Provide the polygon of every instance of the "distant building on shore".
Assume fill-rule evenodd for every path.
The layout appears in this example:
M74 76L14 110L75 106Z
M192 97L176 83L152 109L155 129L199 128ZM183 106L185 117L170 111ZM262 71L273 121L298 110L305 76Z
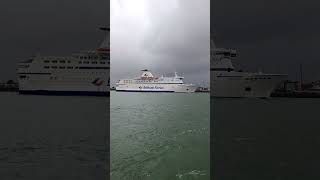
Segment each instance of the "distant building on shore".
M19 88L18 83L12 80L8 80L7 82L0 82L0 91L18 91Z
M194 91L197 92L210 92L210 89L206 87L196 87L198 88Z

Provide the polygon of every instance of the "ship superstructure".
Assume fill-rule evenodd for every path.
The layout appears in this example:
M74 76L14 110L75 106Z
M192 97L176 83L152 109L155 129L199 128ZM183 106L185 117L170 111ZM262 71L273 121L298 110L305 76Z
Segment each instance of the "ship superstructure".
M216 48L213 40L211 40L211 63L210 61L211 83L210 85L211 89L211 96L216 97L259 97L263 98L270 97L271 93L277 85L287 78L287 75L281 74L268 74L260 72L255 73L249 72L236 71L232 63L232 61L236 59L237 55L237 51L234 49L220 48Z
M142 70L142 73L140 77L132 79L123 79L119 80L116 84L116 91L121 91L142 92L186 92L184 93L191 92L195 92L196 88L196 86L192 84L186 84L182 81L184 77L180 76L176 73L175 72L175 76L171 77L163 77L165 76L155 77L149 70L145 69L146 70Z
M110 68L110 59L109 36L110 28L99 28L106 32L106 37L101 46L95 50L87 51L82 51L75 53L68 57L46 56L38 56L32 57L28 60L20 62L18 66L18 73L17 71L19 86L19 94L35 94L58 95L82 95L105 96L109 95L110 85L110 80L109 76Z

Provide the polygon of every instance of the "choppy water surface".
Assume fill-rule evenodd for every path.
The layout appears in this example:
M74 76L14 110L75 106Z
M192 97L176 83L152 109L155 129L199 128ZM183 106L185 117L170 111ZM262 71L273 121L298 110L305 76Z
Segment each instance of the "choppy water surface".
M182 179L189 180L194 179L205 180L209 180L210 175L209 140L209 129L210 101L209 94L149 93L137 93L111 92L111 180L142 180L146 179L155 180Z
M87 97L70 97L48 96L36 96L18 95L15 93L0 93L0 110L1 114L0 121L0 175L1 179L15 180L34 179L71 180L107 179L108 143L108 132L109 134L108 120L109 98Z
M212 175L213 179L235 180L267 180L274 179L278 180L283 179L320 179L319 165L320 159L320 118L319 113L320 99L291 99L283 98L261 99L226 99L211 99L211 139L213 143L212 162Z

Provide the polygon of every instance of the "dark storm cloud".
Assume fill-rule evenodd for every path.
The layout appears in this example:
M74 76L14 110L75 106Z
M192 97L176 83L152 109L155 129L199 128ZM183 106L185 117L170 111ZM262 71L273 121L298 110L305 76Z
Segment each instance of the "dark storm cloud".
M150 69L157 73L166 74L172 73L176 71L183 74L188 82L200 84L208 83L209 79L209 60L210 16L210 0L205 0L201 1L195 0L164 0L159 1L137 0L134 5L128 0L111 0L111 46L112 50L111 61L111 78L113 82L121 78L126 78L138 75L138 71L145 68Z
M76 1L72 0L30 0L26 1L14 0L6 0L1 1L0 10L1 14L0 19L1 26L0 31L0 46L1 50L0 59L0 66L1 76L0 80L15 79L15 73L16 65L19 60L23 60L35 54L48 55L70 55L73 51L93 49L99 46L105 35L97 29L101 26L109 24L109 0L80 0Z
M240 55L236 63L241 69L254 71L260 69L266 72L288 73L291 79L295 79L298 73L299 64L302 63L304 68L304 74L305 78L312 80L320 79L320 74L318 68L320 66L318 50L319 35L320 25L318 21L320 14L319 10L320 2L315 0L303 1L282 1L270 0L266 1L260 0L246 0L242 1L230 0L215 0L211 7L212 18L211 28L215 33L215 39L218 47L232 47L238 49Z

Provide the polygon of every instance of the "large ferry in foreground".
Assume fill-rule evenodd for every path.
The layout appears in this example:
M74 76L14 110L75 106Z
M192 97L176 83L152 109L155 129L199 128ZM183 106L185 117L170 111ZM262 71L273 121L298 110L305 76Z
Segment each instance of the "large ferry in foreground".
M58 57L54 56L50 57L38 56L33 57L28 60L19 63L17 75L18 75L19 91L20 94L31 94L54 95L69 95L102 96L108 96L110 87L109 83L110 61L109 34L110 28L99 28L106 32L106 38L98 49L90 51L82 51L74 54L68 57Z
M236 71L232 64L232 60L234 60L237 56L236 50L232 49L220 48L216 48L213 40L211 40L211 64L210 62L211 82L210 86L211 88L211 96L216 97L254 97L265 98L269 97L278 84L287 79L287 75L281 74L267 74L260 72L255 73L249 72Z
M116 91L142 92L180 92L182 93L195 92L196 88L196 86L192 84L186 84L182 81L184 77L180 76L178 76L176 72L174 77L163 77L165 76L157 77L153 76L153 74L148 70L141 70L143 71L142 75L138 78L132 79L123 79L119 80L116 84Z

